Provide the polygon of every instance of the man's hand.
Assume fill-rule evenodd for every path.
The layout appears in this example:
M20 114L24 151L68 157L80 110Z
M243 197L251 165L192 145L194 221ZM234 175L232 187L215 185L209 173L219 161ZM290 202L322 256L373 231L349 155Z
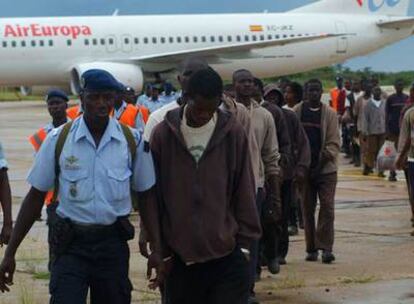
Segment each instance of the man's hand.
M148 259L150 256L148 249L149 243L147 233L143 227L142 226L140 231L139 238L139 244L138 242L140 252L142 256Z
M0 290L3 294L5 292L9 292L10 290L9 286L13 285L13 277L15 270L16 265L15 258L13 257L9 258L5 256L0 266Z
M12 224L4 224L2 230L0 234L0 246L3 247L3 245L7 245L9 243L12 232Z
M407 160L407 158L400 154L401 155L398 155L395 165L397 170L403 170L405 168Z
M171 260L164 262L159 254L155 253L153 253L149 256L147 264L147 278L150 282L149 286L148 287L153 290L157 289L159 287L164 283L166 276L166 267L165 263L171 263ZM153 273L153 269L155 269L156 274L156 278L152 278Z

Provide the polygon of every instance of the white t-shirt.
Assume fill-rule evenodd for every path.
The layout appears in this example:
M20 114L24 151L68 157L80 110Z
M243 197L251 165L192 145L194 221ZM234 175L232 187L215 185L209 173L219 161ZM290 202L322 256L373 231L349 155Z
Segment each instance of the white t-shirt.
M150 114L149 118L145 127L143 137L145 141L149 142L152 135L152 133L155 127L160 123L164 121L165 116L168 112L177 108L179 108L179 104L175 101L164 106Z
M196 161L198 163L207 147L210 140L214 132L217 120L217 114L215 113L212 119L206 124L198 128L195 128L188 126L186 116L186 109L185 107L183 118L181 122L181 130L188 149Z
M353 92L355 93L353 93L355 102L357 101L359 97L363 95L363 92L362 91L358 93ZM349 99L347 98L346 97L345 106L346 108L350 108L351 107L351 103Z

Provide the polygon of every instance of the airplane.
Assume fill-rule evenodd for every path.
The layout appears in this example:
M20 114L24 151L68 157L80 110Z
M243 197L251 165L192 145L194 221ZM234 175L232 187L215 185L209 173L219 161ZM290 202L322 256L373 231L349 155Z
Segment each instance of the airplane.
M345 61L351 58L364 55L411 36L414 30L414 18L407 16L410 0L322 0L284 13L180 15L122 16L74 17L16 18L0 19L0 85L29 87L38 86L56 86L68 88L76 95L81 90L81 74L92 68L101 68L110 72L120 81L140 92L146 80L155 75L172 75L181 61L188 56L204 57L225 79L229 79L235 70L243 68L251 70L257 77L281 76L305 71Z

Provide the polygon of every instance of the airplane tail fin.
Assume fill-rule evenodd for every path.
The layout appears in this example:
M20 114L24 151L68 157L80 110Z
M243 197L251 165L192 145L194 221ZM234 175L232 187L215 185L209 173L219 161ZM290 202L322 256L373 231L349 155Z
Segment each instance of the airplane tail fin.
M292 10L293 13L325 13L348 14L375 14L379 15L402 16L407 16L410 3L410 0L322 0L317 2Z

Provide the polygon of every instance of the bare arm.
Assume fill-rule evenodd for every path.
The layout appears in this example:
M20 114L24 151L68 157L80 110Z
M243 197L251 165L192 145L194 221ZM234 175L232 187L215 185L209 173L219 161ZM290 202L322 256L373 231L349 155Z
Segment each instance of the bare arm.
M11 206L12 202L10 186L7 171L7 169L0 169L0 199L1 205L3 212L3 226L2 231L0 237L0 245L8 244L12 228L12 213Z

